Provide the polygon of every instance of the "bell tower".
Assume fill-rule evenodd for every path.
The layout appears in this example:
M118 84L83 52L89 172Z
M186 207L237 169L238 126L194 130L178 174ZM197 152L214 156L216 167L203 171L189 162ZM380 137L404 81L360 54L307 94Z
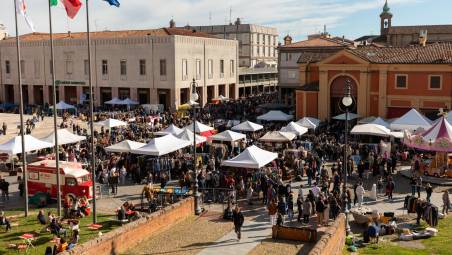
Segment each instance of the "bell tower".
M382 13L380 14L381 22L381 26L380 35L387 35L391 26L392 17L393 17L392 13L390 11L387 0L386 0L383 9Z

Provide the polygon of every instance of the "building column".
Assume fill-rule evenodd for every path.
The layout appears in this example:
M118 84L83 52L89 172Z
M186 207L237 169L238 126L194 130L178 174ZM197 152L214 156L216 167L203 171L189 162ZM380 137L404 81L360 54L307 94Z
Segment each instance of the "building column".
M116 87L111 87L112 99L116 97L117 99L118 97L118 88Z
M31 106L31 104L35 104L34 95L34 85L27 85L28 95L28 102Z
M49 90L49 86L47 85L43 85L43 102L44 104L48 103L50 106Z
M330 111L329 92L330 90L328 82L328 75L327 70L325 70L319 69L320 74L319 75L319 87L318 108L318 116L320 120L325 120L329 118Z
M138 98L138 89L135 87L131 87L130 90L130 97L132 100L139 101Z
M158 104L158 96L157 92L158 93L157 89L153 88L151 88L150 91L150 104Z
M181 89L179 88L175 88L174 91L174 99L172 99L173 105L176 110L178 106L184 103L182 101L181 103L180 92L181 94Z
M360 83L357 87L358 91L357 92L358 101L357 110L357 114L363 117L368 116L368 109L367 104L368 106L368 100L367 93L369 89L368 82L368 73L361 70L360 74L360 78L359 83Z
M65 86L59 86L59 90L58 88L59 93L59 97L60 101L65 101Z
M5 93L6 93L5 89L5 85L4 84L0 84L0 101L4 103L5 103L6 97Z
M76 86L76 91L77 103L80 103L81 95L83 92L83 87L81 86Z
M14 103L16 104L20 104L20 88L18 84L16 85L14 85Z
M94 100L94 105L97 107L101 105L101 98L100 93L101 88L97 86L93 86Z
M379 117L385 118L386 117L387 109L387 69L380 69L379 74L379 88L378 107L378 111Z

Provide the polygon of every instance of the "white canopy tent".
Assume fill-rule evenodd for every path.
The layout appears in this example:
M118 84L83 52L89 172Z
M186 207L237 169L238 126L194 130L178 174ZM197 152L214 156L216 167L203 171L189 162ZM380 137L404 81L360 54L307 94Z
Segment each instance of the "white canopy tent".
M247 135L228 130L225 131L220 133L219 133L210 137L211 140L227 142L232 142L243 139L246 139L246 136Z
M93 123L98 126L102 126L107 128L111 128L123 126L127 126L128 125L127 123L116 119L111 119L112 118L102 121L97 122Z
M21 136L17 136L2 144L0 144L0 153L6 153L10 155L13 155L18 154L23 152L22 149L22 138ZM48 148L53 147L53 144L43 141L40 140L30 135L26 135L24 136L25 140L25 152L27 152Z
M352 120L359 118L359 115L354 113L348 113L348 119L349 121ZM333 119L338 120L346 120L346 113L345 113L338 115L334 117L333 118Z
M407 130L412 131L416 130L420 128L427 130L431 125L432 124L430 120L429 120L415 109L413 108L404 115L397 119L393 121L390 125L390 129L394 131L398 131Z
M387 128L381 125L375 124L364 124L362 125L358 125L354 126L350 133L356 135L369 135L376 136L389 137L390 135L390 130Z
M170 124L168 127L161 131L154 133L159 136L163 136L166 135L171 134L175 136L176 136L183 132L183 129L179 128L175 125L174 124Z
M56 109L59 110L63 110L76 109L76 107L72 105L68 104L65 102L61 100L62 101L59 101L56 105ZM49 107L52 108L53 108L53 106Z
M296 136L295 134L287 132L275 131L270 131L260 138L259 139L260 141L265 142L289 142L293 140Z
M187 129L183 129L183 131L179 134L176 137L180 139L185 140L190 142L190 144L193 144L193 136L194 136L193 132ZM196 145L198 145L203 143L207 141L207 138L203 136L199 135L196 135Z
M140 103L136 101L129 98L125 98L127 99L121 100L119 101L118 105L126 105L130 106L131 105L137 105Z
M403 139L404 135L404 132L396 131L391 131L390 134L392 137L399 139Z
M369 123L371 124L375 124L383 126L387 128L388 128L390 127L389 123L385 121L385 120L380 117L377 118L371 122Z
M295 135L300 136L308 132L308 128L301 126L298 124L294 122L290 122L287 126L283 127L282 127L280 131L285 132L287 132L295 134Z
M104 104L114 105L118 105L121 104L122 100L121 100L116 97L114 97L114 98L108 101L104 102Z
M235 157L229 160L223 161L222 165L225 166L244 168L258 169L266 165L274 160L278 157L277 153L270 152L253 145L253 146L246 148L242 153Z
M202 122L196 121L195 126L195 132L197 133L201 133L209 131L213 131L214 129L214 128L201 123ZM187 129L193 132L193 122L185 127L185 129Z
M368 117L366 117L361 119L356 123L360 125L363 124L369 124L373 122L373 121L377 119L376 117L372 116Z
M180 139L170 134L165 136L152 139L151 141L144 146L137 149L132 150L132 153L136 154L145 155L158 156L162 156L178 150L191 145L190 141Z
M295 123L301 126L310 129L315 129L319 126L320 122L320 120L314 118L308 117L304 117Z
M58 145L62 145L76 143L87 139L85 136L81 136L74 134L66 129L58 129L57 131ZM53 145L55 144L55 132L52 132L52 133L42 139L41 140L49 143Z
M133 150L140 148L146 145L145 143L142 143L129 140L125 140L121 142L120 142L105 148L106 151L109 152L125 153L129 153Z
M231 128L231 130L235 131L250 132L254 132L263 129L263 126L249 121L245 121Z
M288 121L293 119L293 115L289 115L281 111L277 110L272 110L270 111L257 117L258 120L271 121Z

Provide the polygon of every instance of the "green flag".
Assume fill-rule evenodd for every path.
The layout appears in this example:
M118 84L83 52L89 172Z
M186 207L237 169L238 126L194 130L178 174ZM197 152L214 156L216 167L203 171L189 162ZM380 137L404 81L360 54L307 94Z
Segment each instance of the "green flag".
M52 7L53 6L57 6L58 4L58 0L49 0Z

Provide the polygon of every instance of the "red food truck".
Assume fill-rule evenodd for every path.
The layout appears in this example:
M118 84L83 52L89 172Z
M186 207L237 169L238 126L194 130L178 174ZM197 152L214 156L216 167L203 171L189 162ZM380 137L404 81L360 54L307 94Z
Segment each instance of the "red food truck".
M87 170L83 169L81 163L63 161L59 161L60 175L60 184L63 199L67 194L75 198L85 196L89 199L91 199L93 195L93 190L91 176ZM36 162L27 165L28 179L28 192L29 196L32 196L39 192L48 193L52 199L56 199L57 195L56 160L44 160Z

